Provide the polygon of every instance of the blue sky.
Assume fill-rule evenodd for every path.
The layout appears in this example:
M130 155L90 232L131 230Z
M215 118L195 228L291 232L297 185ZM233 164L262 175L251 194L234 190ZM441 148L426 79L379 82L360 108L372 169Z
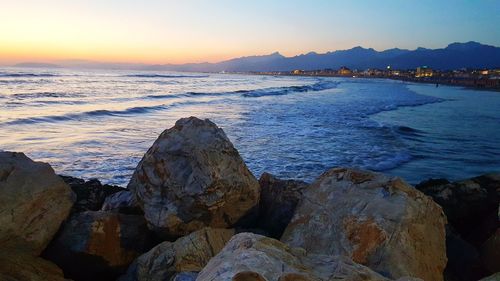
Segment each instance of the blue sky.
M219 0L151 1L129 0L48 0L44 1L30 0L2 1L0 15L0 62L28 60L86 59L156 63L214 61L245 55L266 54L277 51L289 56L311 51L322 52L349 48L360 45L380 50L395 47L414 49L419 46L434 48L446 47L447 43L473 41L500 46L500 0L412 1L401 0L371 1L329 1L323 0L313 1L255 0L251 1Z

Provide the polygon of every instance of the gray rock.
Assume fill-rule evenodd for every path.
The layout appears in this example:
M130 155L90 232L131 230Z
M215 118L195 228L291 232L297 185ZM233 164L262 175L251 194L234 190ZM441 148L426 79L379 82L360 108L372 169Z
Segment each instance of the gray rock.
M23 249L37 256L43 251L69 214L74 201L74 194L61 178L56 175L50 165L45 163L32 161L22 153L10 152L0 152L0 247L4 251L8 248L19 250Z
M105 199L101 209L103 211L117 211L121 213L138 213L137 209L141 209L133 193L128 190L124 190L116 193L112 194Z
M259 185L223 131L210 121L192 117L180 119L176 122L175 126L163 132L144 156L136 168L128 187L136 196L140 205L143 209L150 227L166 237L178 237L208 226L216 228L226 228L234 225L257 206L259 199Z
M352 258L354 262L365 265L380 273L391 278L410 276L421 278L425 280L442 280L445 266L447 261L445 250L445 227L446 219L440 206L431 199L399 179L372 172L337 167L326 172L307 188L291 222L286 229L281 240L291 246L304 248L311 253L331 255L345 255Z

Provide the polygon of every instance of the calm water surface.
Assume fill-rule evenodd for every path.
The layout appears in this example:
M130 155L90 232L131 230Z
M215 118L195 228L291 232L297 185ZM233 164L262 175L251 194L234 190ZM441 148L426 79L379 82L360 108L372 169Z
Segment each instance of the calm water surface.
M0 68L0 149L24 152L34 159L50 163L58 173L88 178L96 177L107 183L125 185L138 162L160 133L171 126L181 117L194 116L211 119L224 129L256 176L267 171L282 177L311 181L326 169L335 166L350 166L380 171L400 176L413 183L429 177L464 178L492 171L500 171L500 93L470 90L451 87L409 84L398 81L307 77L286 77L162 72Z

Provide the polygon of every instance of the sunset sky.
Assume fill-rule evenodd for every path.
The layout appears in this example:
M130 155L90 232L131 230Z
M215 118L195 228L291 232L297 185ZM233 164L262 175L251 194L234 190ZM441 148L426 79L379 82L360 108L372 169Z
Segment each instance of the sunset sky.
M477 41L486 44L500 46L500 0L400 1L278 1L260 0L244 1L226 0L150 1L130 0L0 0L0 64L6 65L21 62L55 62L59 60L78 59L112 62L156 63L212 62L240 56L268 54L277 51L288 56L314 51L319 52L350 48L359 45L380 50L395 47L414 49L419 46L441 48L452 42Z

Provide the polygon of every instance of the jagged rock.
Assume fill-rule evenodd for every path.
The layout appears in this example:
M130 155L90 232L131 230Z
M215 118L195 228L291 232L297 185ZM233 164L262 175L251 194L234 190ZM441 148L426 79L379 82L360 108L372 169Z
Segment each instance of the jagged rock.
M481 258L485 266L491 273L496 272L500 272L500 227L483 245L481 248Z
M133 193L128 190L123 190L110 195L110 196L106 197L101 209L103 211L117 211L121 213L136 214L142 213L142 212Z
M114 279L124 272L132 261L150 248L152 238L147 227L146 222L142 216L96 211L87 211L73 214L68 222L64 224L60 232L44 253L44 257L54 262L62 268L67 276L79 280L110 280Z
M218 229L204 228L188 235L180 238L174 242L164 242L156 246L148 252L137 258L127 271L125 275L120 278L120 281L142 281L165 280L189 280L207 264L209 260L219 252L234 234L234 230L228 229Z
M87 181L78 178L67 176L63 176L59 176L68 184L76 195L77 198L72 210L72 213L77 212L92 211L96 211L100 210L106 198L114 193L119 192L125 190L124 188L118 186L108 185L102 185L100 181L96 179L91 179Z
M261 190L259 219L257 221L259 227L267 231L271 237L279 239L293 216L297 205L302 195L303 190L309 185L303 181L289 180L281 180L268 173L263 173L259 180Z
M301 247L312 253L332 255L346 255L358 263L368 266L374 270L391 278L410 276L421 278L425 280L443 280L443 271L446 265L445 244L445 227L446 219L441 208L430 198L399 179L368 171L340 168L336 168L326 172L307 188L292 220L286 229L281 240L293 247Z
M203 120L193 117L180 119L176 122L175 126L163 132L144 156L136 168L128 187L136 196L143 210L150 227L166 237L175 237L182 236L206 226L221 228L231 227L255 208L258 203L260 189L257 181L251 173L223 131L208 119Z
M197 281L253 281L262 280L266 281L303 280L311 281L336 280L389 280L366 267L352 262L349 258L342 256L312 255L306 255L303 249L293 249L275 239L251 233L241 233L234 236L226 245L219 254L214 257L198 275Z
M500 221L498 218L498 208L500 200L500 173L492 173L469 179L452 183L439 182L419 184L415 187L433 198L443 209L448 219L448 221L457 231L463 239L479 248L500 226Z
M63 281L64 279L62 270L52 263L39 257L35 257L27 253L17 251L1 252L0 255L0 280L5 281Z
M75 198L71 190L54 172L49 164L33 161L22 153L10 152L0 152L0 247L4 250L10 248L18 250L22 249L36 256L40 254L50 241L68 215Z

